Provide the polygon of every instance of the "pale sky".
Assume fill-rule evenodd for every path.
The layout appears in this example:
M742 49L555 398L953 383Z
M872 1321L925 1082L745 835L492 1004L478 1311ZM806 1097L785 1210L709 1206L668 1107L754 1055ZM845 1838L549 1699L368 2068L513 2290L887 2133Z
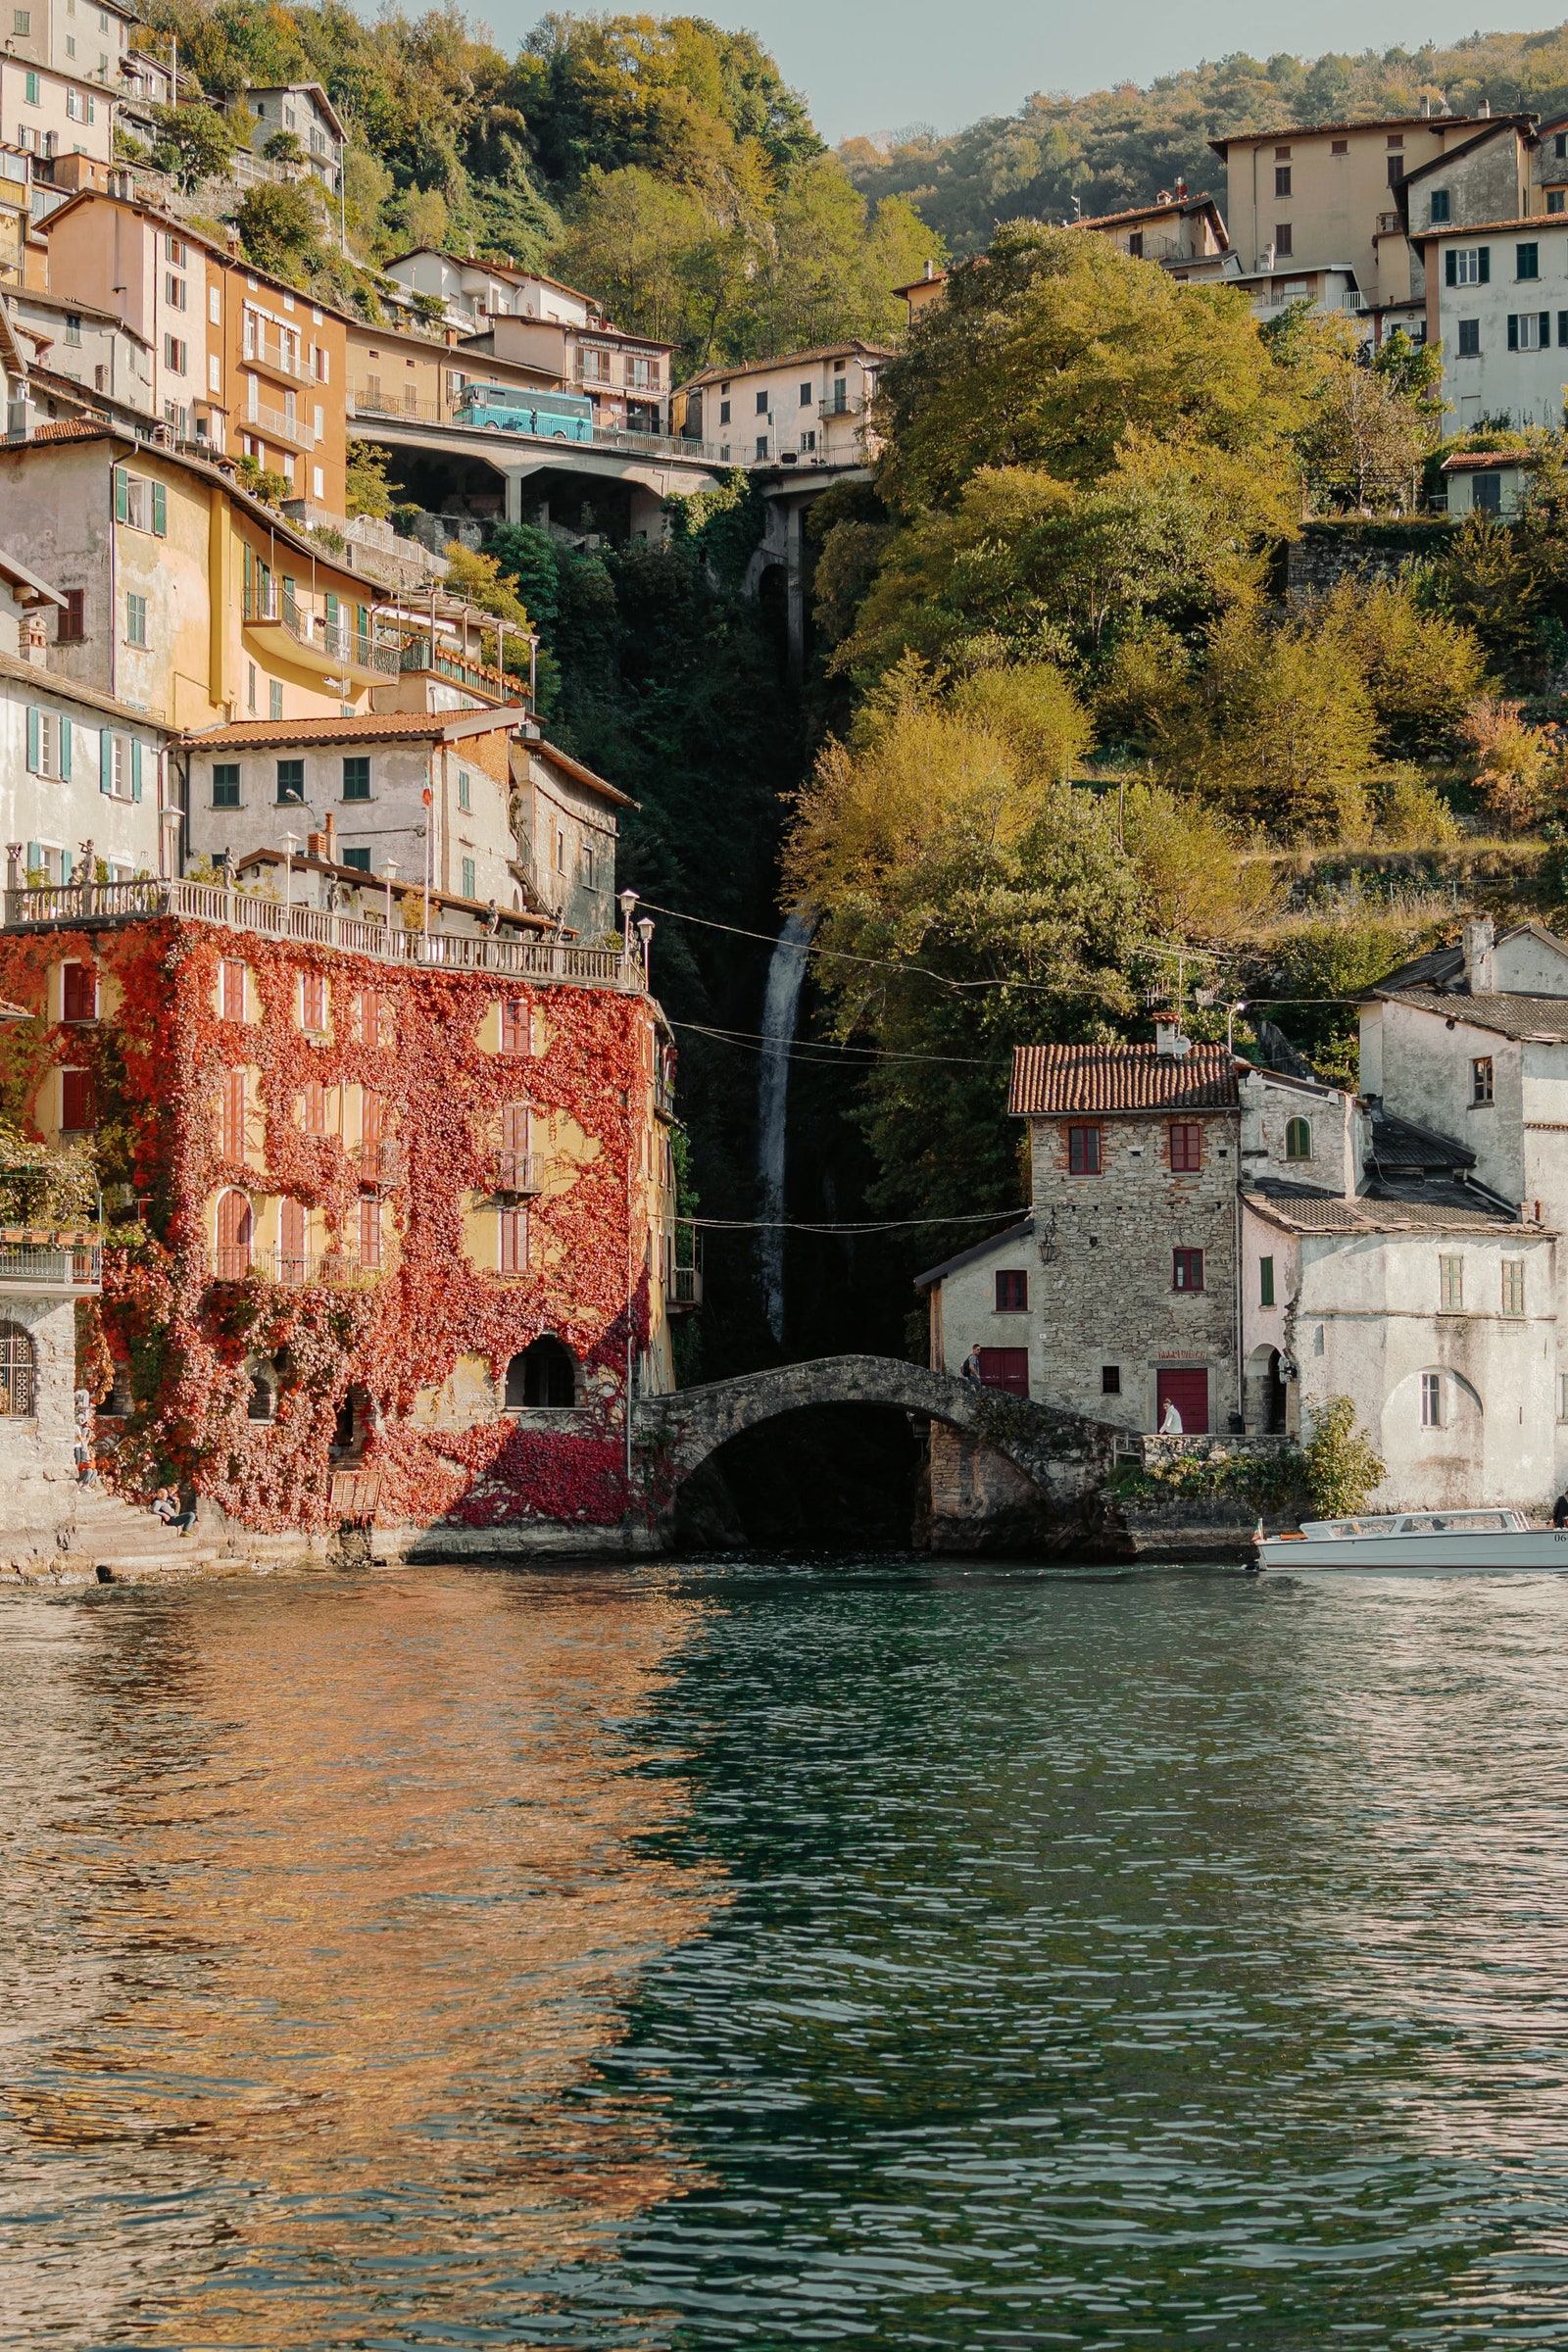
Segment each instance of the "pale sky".
M948 132L988 114L1011 114L1031 91L1056 89L1078 94L1123 78L1145 83L1158 74L1242 49L1260 59L1282 50L1304 55L1449 41L1475 29L1542 29L1559 22L1558 7L1531 8L1525 0L1478 17L1475 0L1211 0L1202 11L1178 11L1152 0L1106 0L1100 6L1028 5L1022 0L663 0L659 13L686 12L756 32L777 59L786 78L808 98L815 123L828 141L927 123ZM469 0L470 15L485 21L508 47L523 37L544 11L533 0ZM598 5L631 10L639 0L598 0Z

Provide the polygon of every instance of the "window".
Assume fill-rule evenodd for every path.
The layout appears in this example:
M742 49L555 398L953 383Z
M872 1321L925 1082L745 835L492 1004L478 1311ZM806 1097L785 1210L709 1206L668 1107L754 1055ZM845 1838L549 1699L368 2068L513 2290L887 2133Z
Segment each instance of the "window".
M388 1045L386 1011L380 991L373 988L362 988L355 998L355 1027L359 1042L369 1047Z
M720 402L719 420L721 425L728 425L731 421L731 403L727 400Z
M1291 223L1276 223L1274 240L1276 256L1283 259L1293 255L1293 231Z
M592 844L584 840L579 846L579 880L584 887L591 889L594 885L594 852Z
M1276 167L1274 175L1275 187L1274 191L1277 198L1291 197L1292 193L1292 170L1290 166Z
M57 643L82 642L85 637L84 614L85 592L78 589L66 591L66 605L57 619Z
M25 102L33 107L40 104L40 88L39 75L33 72L27 72L24 78Z
M1568 208L1568 200L1563 189L1547 190L1545 209L1548 215L1562 215Z
M283 718L283 690L280 681L271 680L269 687L269 714L271 719L277 720Z
M1348 156L1348 140L1345 138L1336 138L1331 141L1331 156Z
M326 1086L320 1080L308 1080L305 1085L300 1100L302 1133L314 1136L324 1136L328 1133Z
M799 437L800 449L803 454L813 454L816 446L816 434L814 429L802 431Z
M164 341L165 366L172 374L182 375L186 372L187 346L182 339L166 334Z
M1435 1372L1426 1372L1421 1375L1421 1423L1424 1428L1442 1428L1442 1399L1441 1375Z
M470 780L468 772L460 770L458 777L458 806L461 812L471 812Z
M476 898L476 878L475 859L466 857L461 860L461 872L462 876L461 893L463 898L471 901Z
M1108 1396L1119 1396L1121 1392L1121 1373L1119 1365L1106 1365L1102 1367L1102 1394Z
M1130 258L1143 258L1144 246L1144 238L1142 230L1129 233L1127 250Z
M1525 1264L1523 1259L1502 1259L1501 1264L1501 1311L1504 1316L1519 1317L1525 1315Z
M340 851L340 863L368 873L371 871L371 851L368 848L353 848Z
M545 1334L510 1361L506 1375L505 1403L507 1410L571 1407L576 1399L576 1365L568 1349L556 1338Z
M1440 1260L1440 1312L1461 1312L1463 1308L1463 1259L1456 1255L1441 1255Z
M1479 512L1500 514L1501 503L1501 478L1496 472L1484 472L1472 475L1472 507Z
M309 1033L323 1034L326 1027L326 983L323 975L306 973L301 980L300 1020L302 1029Z
M1272 1307L1275 1303L1274 1261L1271 1255L1259 1258L1259 1302L1261 1306Z
M799 387L799 395L798 406L804 409L809 408L812 403L812 385L808 382L802 382Z
M1481 348L1480 335L1480 320L1473 318L1458 320L1458 355L1462 357L1479 356ZM1568 314L1562 314L1563 318L1568 318Z
M133 528L164 537L167 531L167 489L164 483L129 474L124 467L116 467L114 485L116 519Z
M213 770L213 795L212 804L214 808L238 808L240 804L240 768L237 762L215 763Z
M178 311L185 311L187 281L172 272L165 272L165 297L170 308Z
M1277 144L1274 149L1274 155L1276 162L1287 161L1291 160L1293 150L1290 145L1281 145Z
M79 346L81 342L81 320L79 315L68 315L65 319L65 341L68 346Z
M83 1023L95 1021L97 1015L97 978L95 965L71 960L62 966L62 1018L67 1023Z
M342 798L346 801L368 801L370 797L370 761L368 756L344 756L342 771Z
M209 287L209 321L214 324L221 324L221 300L220 288L216 284Z
M127 593L125 600L125 642L131 646L144 649L147 645L147 601L145 597L134 593Z
M1102 1171L1101 1131L1098 1126L1070 1125L1068 1129L1068 1172L1075 1174L1098 1174Z
M305 782L303 758L280 759L276 763L276 800L278 805L291 804L302 805L305 797L304 787Z
M246 1017L246 964L239 958L223 958L220 968L220 1017L225 1020L243 1022Z
M977 1350L981 1386L1022 1397L1029 1396L1029 1356L1027 1348L982 1348Z
M1449 190L1433 190L1430 197L1429 222L1434 225L1447 224L1450 219L1450 205Z
M507 1000L502 1003L500 1010L501 1052L513 1054L528 1054L531 1050L531 1027L528 1004L521 1000Z
M82 1134L92 1131L96 1122L93 1078L91 1070L79 1068L63 1068L61 1076L62 1132Z
M18 9L14 11L14 31L17 37L30 38L30 11Z
M29 1417L33 1414L35 1378L33 1347L30 1337L23 1328L13 1323L0 1323L0 1415L8 1417Z
M1201 1155L1202 1130L1199 1122L1187 1123L1172 1123L1169 1128L1169 1161L1172 1172L1195 1172L1200 1169L1202 1162Z
M215 1273L220 1281L243 1281L251 1271L253 1221L250 1202L245 1194L234 1189L221 1195L218 1206Z
M1568 1421L1568 1373L1559 1373L1557 1381L1557 1420Z
M1203 1270L1203 1253L1201 1250L1180 1249L1173 1251L1173 1290L1189 1292L1200 1292L1204 1289Z
M1516 277L1521 280L1537 280L1540 275L1538 242L1529 242L1516 245Z
M1473 1058L1471 1065L1473 1104L1485 1104L1494 1102L1494 1062L1491 1056Z
M1568 133L1559 132L1554 134L1553 145L1554 156L1558 160L1568 159Z
M1490 283L1490 248L1448 248L1445 261L1445 280L1448 287Z
M1301 1161L1310 1159L1312 1151L1310 1123L1305 1118L1296 1117L1287 1121L1285 1143L1285 1155L1287 1160Z
M382 1223L382 1201L377 1194L362 1194L359 1202L359 1257L361 1268L373 1271L381 1269L383 1261Z
M526 1207L504 1206L498 1210L499 1226L499 1267L502 1275L521 1275L527 1272L528 1245L528 1223Z
M995 1277L995 1310L1000 1313L1026 1312L1028 1307L1028 1276L1026 1270L1016 1269L998 1270Z
M758 461L765 460L768 455L768 439L766 435L757 436L755 448L755 456Z
M1511 351L1533 351L1547 348L1550 343L1550 313L1542 312L1507 316L1507 348Z
M247 1097L246 1073L243 1068L230 1068L223 1073L220 1108L220 1148L222 1158L231 1162L241 1162L245 1158Z
M30 773L65 781L71 780L72 725L55 712L29 707L27 712L27 766Z
M766 416L768 412L768 394L765 388L758 391L755 396L756 414L760 416Z
M256 665L252 662L247 664L248 676L248 709L253 714L257 708L257 674Z

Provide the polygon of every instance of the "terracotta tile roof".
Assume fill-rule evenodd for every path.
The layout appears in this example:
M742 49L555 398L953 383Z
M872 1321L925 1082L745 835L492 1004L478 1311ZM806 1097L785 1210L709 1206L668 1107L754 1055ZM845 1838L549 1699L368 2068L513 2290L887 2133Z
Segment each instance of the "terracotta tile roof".
M677 390L704 387L714 381L727 381L837 358L860 358L881 362L898 356L891 347L874 345L855 337L840 342L794 351L770 358L710 368L686 380Z
M1474 472L1512 467L1533 468L1539 462L1534 454L1524 449L1484 453L1459 453L1446 460L1440 469L1445 473L1470 471Z
M1222 1046L1197 1044L1183 1059L1158 1055L1154 1046L1047 1045L1015 1049L1009 1110L1016 1116L1231 1108L1239 1103L1237 1058Z
M1443 1200L1427 1202L1403 1199L1394 1200L1359 1198L1285 1198L1277 1194L1248 1191L1242 1196L1248 1206L1281 1229L1304 1233L1494 1232L1539 1239L1547 1229L1524 1224L1484 1207L1468 1208Z
M113 429L108 423L84 419L72 419L45 423L32 428L27 437L29 442L62 442L106 437ZM12 445L25 447L25 442Z
M1465 995L1457 993L1439 993L1419 988L1389 990L1378 989L1379 996L1442 1015L1446 1020L1458 1022L1517 1040L1528 1039L1555 1042L1568 1041L1568 999L1521 995Z
M494 726L467 727L466 733L498 731L525 714L497 710L473 712L390 713L261 721L241 721L185 736L185 748L202 751L271 747L286 744L324 744L353 741L439 740L454 724L468 720L494 721Z

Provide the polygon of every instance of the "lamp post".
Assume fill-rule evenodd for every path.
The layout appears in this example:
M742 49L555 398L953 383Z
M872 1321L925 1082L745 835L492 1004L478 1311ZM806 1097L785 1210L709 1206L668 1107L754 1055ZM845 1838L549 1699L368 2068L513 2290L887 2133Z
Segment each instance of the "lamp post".
M389 954L391 950L393 922L393 884L398 870L396 861L388 859L384 864L386 923Z
M650 918L644 917L637 923L637 931L642 947L642 966L644 986L648 985L651 941L655 928L655 922Z
M621 959L623 972L629 965L631 960L634 910L638 901L638 893L628 888L616 895L621 914Z
M285 859L285 887L284 904L285 911L289 911L291 905L292 855L301 838L290 831L282 834L281 838L284 846Z

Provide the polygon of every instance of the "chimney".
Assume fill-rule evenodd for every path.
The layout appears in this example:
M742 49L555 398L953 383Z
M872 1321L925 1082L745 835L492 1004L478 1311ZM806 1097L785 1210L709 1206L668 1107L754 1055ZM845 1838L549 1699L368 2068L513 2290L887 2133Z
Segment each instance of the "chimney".
M322 855L328 862L335 864L339 861L334 813L329 808L325 818Z
M1494 951L1495 936L1494 923L1490 917L1482 916L1464 923L1461 936L1464 980L1471 996L1495 994L1496 983Z
M924 268L924 277L927 282L933 281L935 274L935 268L934 257L928 256L925 261Z
M35 609L26 614L22 631L22 658L29 665L40 668L47 668L47 622L43 611Z
M1490 100L1484 98L1478 103L1476 111L1478 119L1490 119L1492 110Z
M1157 1059L1182 1060L1192 1052L1192 1041L1184 1035L1175 1023L1161 1021L1156 1023L1155 1049Z
M307 855L312 858L326 858L326 837L324 832L313 831L307 833L306 842Z

